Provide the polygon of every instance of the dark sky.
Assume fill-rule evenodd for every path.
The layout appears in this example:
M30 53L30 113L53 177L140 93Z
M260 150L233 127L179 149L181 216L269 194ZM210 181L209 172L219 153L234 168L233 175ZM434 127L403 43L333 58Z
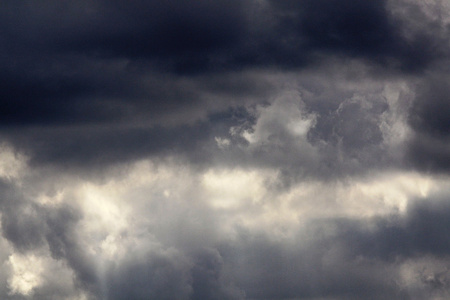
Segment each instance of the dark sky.
M278 299L342 300L355 299L449 299L450 291L450 3L446 0L132 0L97 0L61 1L3 0L0 11L0 299L132 300L145 299Z

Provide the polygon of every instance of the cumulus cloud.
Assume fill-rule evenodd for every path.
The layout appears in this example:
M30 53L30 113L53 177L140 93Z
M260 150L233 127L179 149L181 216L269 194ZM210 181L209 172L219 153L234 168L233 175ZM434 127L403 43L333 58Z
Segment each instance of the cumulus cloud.
M426 294L435 275L442 284L432 290L441 293L447 291L441 270L426 260L421 263L428 277L415 263L415 257L430 257L446 263L446 240L437 232L446 226L448 211L445 198L448 188L448 182L417 174L380 174L378 179L355 180L332 185L320 181L303 183L291 187L288 191L276 188L277 172L234 170L210 170L201 172L177 161L161 165L143 161L129 167L125 176L120 169L106 181L83 180L72 178L69 182L52 180L58 187L57 193L46 190L40 178L32 178L41 189L35 198L27 198L36 191L22 189L21 198L16 195L17 215L12 219L2 210L3 235L12 248L3 258L9 270L4 292L11 297L17 295L38 298L57 289L59 297L77 297L118 299L147 297L191 299L221 299L313 297L361 298L369 295L380 299L405 295L417 289ZM424 280L413 282L406 268ZM17 191L18 187L11 183L9 189ZM390 269L390 278L385 275L385 269ZM8 234L8 228L14 228L15 232ZM60 274L56 279L51 271Z

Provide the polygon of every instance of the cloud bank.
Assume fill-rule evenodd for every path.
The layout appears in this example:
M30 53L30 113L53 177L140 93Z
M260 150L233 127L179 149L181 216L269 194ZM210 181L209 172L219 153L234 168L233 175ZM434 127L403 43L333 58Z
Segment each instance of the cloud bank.
M439 0L291 1L253 0L179 1L80 1L4 1L0 16L0 299L56 299L79 300L167 299L448 299L450 291L450 242L448 235L450 208L450 129L449 112L450 4Z

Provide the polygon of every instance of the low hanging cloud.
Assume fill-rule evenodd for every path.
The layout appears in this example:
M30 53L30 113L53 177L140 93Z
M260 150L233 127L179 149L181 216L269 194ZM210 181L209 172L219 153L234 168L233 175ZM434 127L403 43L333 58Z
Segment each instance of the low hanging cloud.
M413 297L414 293L446 295L447 238L439 230L446 227L449 211L446 198L449 186L447 180L438 180L418 174L380 174L378 178L361 179L332 185L319 181L293 186L287 191L267 183L278 181L277 174L261 171L250 174L245 170L208 171L202 174L186 165L175 162L160 166L146 160L129 167L127 175L115 176L106 182L95 182L76 179L52 179L52 183L65 188L55 193L44 189L33 199L27 197L36 192L25 189L20 194L16 182L5 183L4 191L9 190L17 213L13 218L2 217L3 242L9 244L6 256L10 270L7 277L5 295L21 295L39 299L57 288L60 296L69 299L77 294L94 299L105 297L112 299L152 297L190 299L236 299L272 297L279 298L303 297L308 298L328 297L356 299L369 296L379 299L390 297ZM45 185L43 178L27 178L38 184L42 189ZM55 269L61 276L57 279L50 275Z
M0 12L0 280L0 299L64 299L68 300L179 299L449 299L450 242L446 231L450 214L449 199L450 134L448 88L450 6L445 1L389 0L347 1L319 0L283 1L261 0L203 1L119 1L5 1Z

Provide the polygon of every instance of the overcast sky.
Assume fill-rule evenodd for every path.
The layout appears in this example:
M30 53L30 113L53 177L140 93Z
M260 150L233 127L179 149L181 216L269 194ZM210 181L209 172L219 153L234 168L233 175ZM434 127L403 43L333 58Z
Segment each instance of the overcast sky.
M355 299L450 299L450 2L446 0L138 0L2 0L0 10L0 299L106 300L179 299L205 300L270 299L350 300Z

